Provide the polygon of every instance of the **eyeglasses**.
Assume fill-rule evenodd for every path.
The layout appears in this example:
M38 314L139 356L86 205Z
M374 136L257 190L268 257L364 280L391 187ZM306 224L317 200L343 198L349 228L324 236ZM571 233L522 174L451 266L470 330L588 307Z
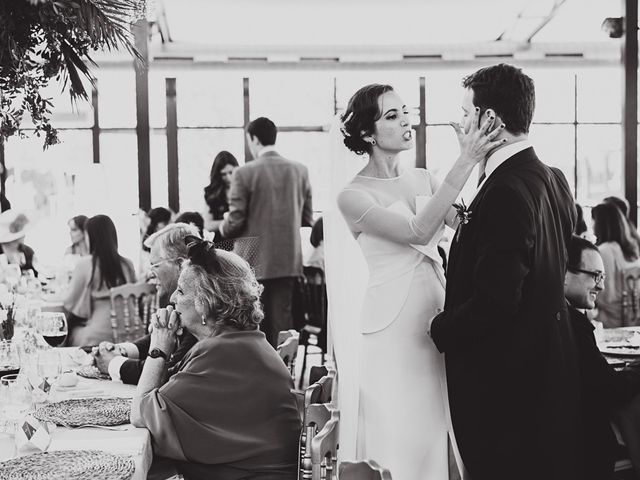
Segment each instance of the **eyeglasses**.
M151 263L150 265L150 269L157 269L162 263L166 262L179 260L179 258L175 257L171 258L168 258L157 261L159 262Z
M591 276L592 276L595 281L596 285L601 283L605 281L606 276L603 272L595 270L589 270L581 269L573 267L568 267L568 270L575 272L579 272L587 274Z

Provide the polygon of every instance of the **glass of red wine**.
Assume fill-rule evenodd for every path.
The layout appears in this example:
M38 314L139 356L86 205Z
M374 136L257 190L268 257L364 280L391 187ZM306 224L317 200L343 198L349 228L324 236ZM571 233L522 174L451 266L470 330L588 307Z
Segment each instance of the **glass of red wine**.
M17 345L10 340L2 340L0 343L0 376L15 374L19 373L20 369L20 359Z
M65 314L61 312L41 312L36 317L36 329L39 334L43 336L44 340L52 347L58 347L64 344L68 331L68 326Z

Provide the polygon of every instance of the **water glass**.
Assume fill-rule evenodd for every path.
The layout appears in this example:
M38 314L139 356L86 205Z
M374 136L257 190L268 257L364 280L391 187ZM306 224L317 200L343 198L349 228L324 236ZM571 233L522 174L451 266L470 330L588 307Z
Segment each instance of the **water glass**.
M0 379L0 399L4 413L4 417L10 422L16 423L30 408L32 403L31 388L29 381L26 375L22 374L3 375Z

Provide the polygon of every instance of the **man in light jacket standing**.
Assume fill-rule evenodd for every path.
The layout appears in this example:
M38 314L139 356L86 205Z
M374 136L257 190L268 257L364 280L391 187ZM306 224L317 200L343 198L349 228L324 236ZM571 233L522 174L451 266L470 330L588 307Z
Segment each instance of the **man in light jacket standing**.
M262 298L265 314L261 327L270 342L275 348L279 331L292 328L292 297L295 278L302 275L302 260L300 234L300 226L311 226L313 222L311 189L307 168L301 163L283 158L275 151L277 128L269 118L261 117L250 122L246 129L246 138L254 160L237 169L234 173L230 194L230 211L219 227L219 234L224 238L257 237L257 243L237 241L234 250L246 259L256 271L256 276L264 287Z

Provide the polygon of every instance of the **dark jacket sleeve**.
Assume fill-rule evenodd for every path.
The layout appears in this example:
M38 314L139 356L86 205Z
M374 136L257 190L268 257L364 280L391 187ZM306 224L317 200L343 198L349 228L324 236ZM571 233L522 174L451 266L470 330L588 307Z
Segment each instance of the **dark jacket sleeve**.
M570 309L572 325L579 351L580 361L581 378L583 383L584 393L593 404L612 414L614 410L629 402L636 394L640 393L640 368L636 366L628 367L621 371L617 371L610 366L599 350L593 334L593 328L587 318L576 310Z
M144 360L133 359L129 359L124 362L120 368L120 375L122 382L126 384L137 385L143 369L144 364Z
M463 344L486 335L492 335L495 330L505 326L515 319L521 303L523 283L530 270L530 252L534 244L533 221L530 209L526 206L523 199L513 190L503 185L492 189L485 194L482 207L477 218L478 226L478 256L473 273L473 292L467 301L459 305L448 307L434 318L431 327L431 337L441 352L446 352L450 346Z
M139 353L138 358L143 359L147 357L149 351L151 338L150 334L141 337L132 343L137 347Z

